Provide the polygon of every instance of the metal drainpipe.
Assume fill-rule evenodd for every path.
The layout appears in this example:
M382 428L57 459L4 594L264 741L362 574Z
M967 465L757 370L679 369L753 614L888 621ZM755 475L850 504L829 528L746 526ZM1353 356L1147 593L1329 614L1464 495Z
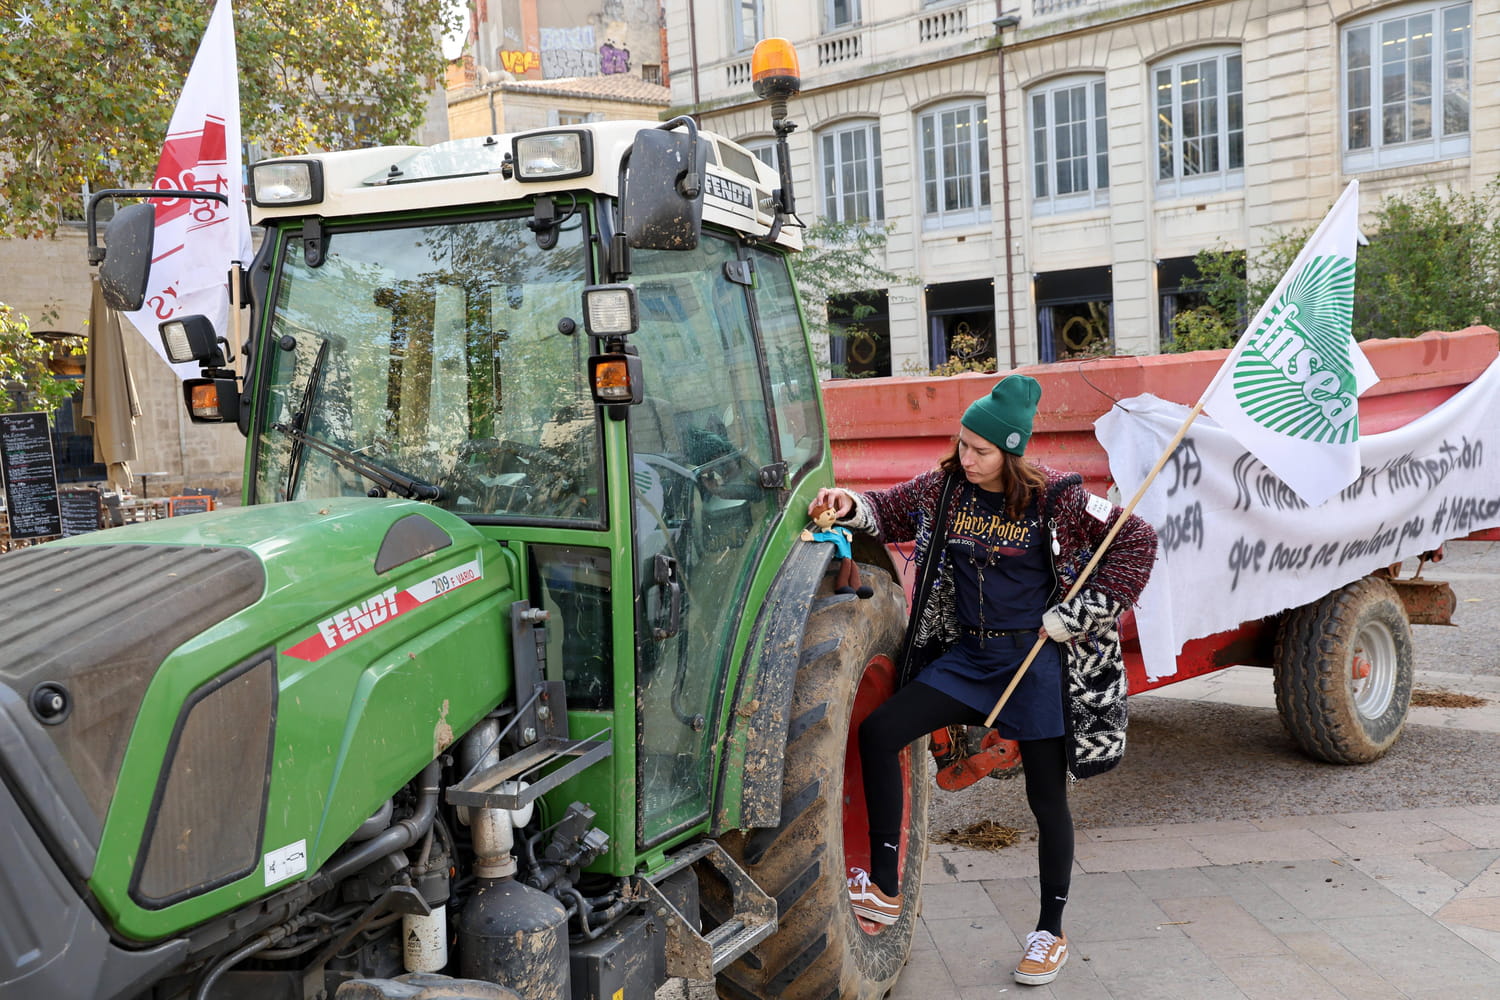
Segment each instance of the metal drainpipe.
M1006 296L1009 337L1009 363L1011 370L1017 366L1013 269L1014 261L1012 227L1010 173L1009 169L1007 105L1008 100L1005 70L1005 45L1002 37L997 47L997 63L1001 145L1000 149L1002 180L1004 257L1006 264ZM996 0L996 26L997 38L1008 27L1014 27L1014 23L1002 26L1000 22L1005 17L1001 10L1002 0Z
M495 104L495 96L496 86L492 83L488 89L488 104L491 127L491 134L496 136L500 132L498 125Z

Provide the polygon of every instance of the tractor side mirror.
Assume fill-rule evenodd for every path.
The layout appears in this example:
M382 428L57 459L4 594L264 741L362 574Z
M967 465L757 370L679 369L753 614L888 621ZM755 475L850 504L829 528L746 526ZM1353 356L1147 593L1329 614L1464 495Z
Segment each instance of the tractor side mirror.
M621 228L633 249L692 250L698 246L702 220L704 160L700 153L696 126L689 118L679 117L656 128L640 132L634 140L623 185Z
M117 311L132 312L140 309L144 302L154 245L155 208L149 201L119 208L105 230L105 255L99 270L100 286L106 304Z

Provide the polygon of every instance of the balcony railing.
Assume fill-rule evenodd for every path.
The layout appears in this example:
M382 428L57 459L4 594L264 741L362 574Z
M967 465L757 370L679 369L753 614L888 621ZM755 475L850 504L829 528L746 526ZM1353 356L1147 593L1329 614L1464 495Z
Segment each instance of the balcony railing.
M968 31L967 9L961 7L946 9L923 15L918 20L918 40L923 43L962 36Z
M817 65L824 66L853 61L862 57L862 37L858 32L820 40L817 44Z

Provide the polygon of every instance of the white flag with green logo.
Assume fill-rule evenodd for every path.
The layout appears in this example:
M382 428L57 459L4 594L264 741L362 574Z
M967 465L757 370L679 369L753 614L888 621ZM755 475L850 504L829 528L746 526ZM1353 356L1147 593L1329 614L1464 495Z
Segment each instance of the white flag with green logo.
M1250 453L1285 482L1305 503L1316 507L1360 476L1358 396L1379 380L1353 339L1351 328L1358 212L1358 182L1352 180L1247 328L1202 398L1203 408Z

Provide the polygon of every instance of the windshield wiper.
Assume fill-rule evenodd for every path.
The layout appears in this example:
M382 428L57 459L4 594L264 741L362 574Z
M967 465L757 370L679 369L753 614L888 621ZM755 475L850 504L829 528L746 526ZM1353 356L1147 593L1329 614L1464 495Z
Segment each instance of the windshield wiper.
M373 463L353 452L332 443L307 434L299 428L285 423L274 423L271 427L290 436L300 445L312 448L344 467L368 479L383 491L408 499L425 501L442 499L442 491L436 486Z
M329 340L322 339L311 367L298 410L293 414L292 425L300 432L307 425L313 403L319 390L329 348ZM303 455L303 438L293 434L294 441L288 461L286 489L286 497L294 497L300 474Z

